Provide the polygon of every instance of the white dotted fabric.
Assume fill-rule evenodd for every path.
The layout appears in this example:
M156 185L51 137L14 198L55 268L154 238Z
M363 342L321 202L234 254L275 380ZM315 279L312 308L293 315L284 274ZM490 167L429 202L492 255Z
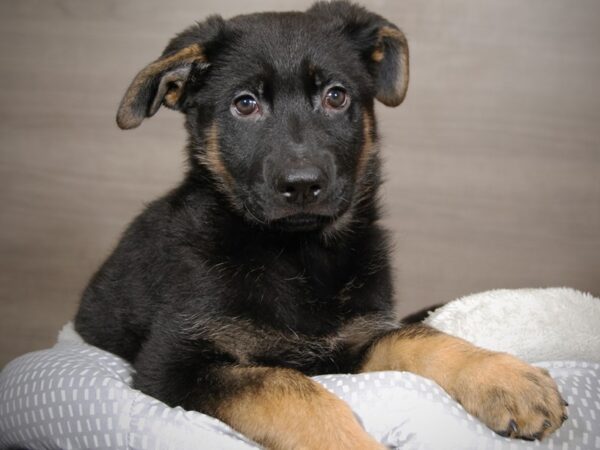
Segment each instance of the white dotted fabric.
M349 403L367 431L389 447L407 450L478 450L547 449L580 450L600 449L600 364L596 363L569 361L535 363L536 366L547 368L556 381L563 396L571 404L568 408L569 418L551 437L541 442L531 442L502 438L470 415L434 382L407 372L383 372L354 375L332 375L316 377L327 388Z
M259 447L218 420L196 412L187 412L180 408L170 408L155 399L130 388L131 368L125 361L109 353L80 342L68 341L57 344L54 348L25 355L8 364L0 374L0 448L55 449L255 449ZM568 421L550 439L540 442L517 441L499 437L468 414L433 382L410 373L387 372L353 375L328 375L314 378L349 404L368 432L391 448L444 450L527 449L560 449L577 450L600 449L600 365L596 363L562 361L537 364L548 369L556 380L564 398L570 403Z
M9 363L0 374L0 447L21 446L31 450L40 449L168 449L179 450L204 448L211 449L255 449L259 447L216 419L196 412L172 408L130 387L132 367L119 357L84 343L63 342L51 349L27 354Z

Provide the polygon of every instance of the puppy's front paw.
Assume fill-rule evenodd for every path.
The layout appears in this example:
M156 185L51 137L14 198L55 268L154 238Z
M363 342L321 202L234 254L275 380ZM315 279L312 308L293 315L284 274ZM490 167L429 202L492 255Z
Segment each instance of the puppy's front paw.
M455 398L464 406L466 410L477 417L500 435L528 440L542 439L561 426L567 418L566 409L567 404L562 398L554 381L546 370L534 367L510 355L499 353L482 352L478 355L473 355L466 366L457 374L452 387Z

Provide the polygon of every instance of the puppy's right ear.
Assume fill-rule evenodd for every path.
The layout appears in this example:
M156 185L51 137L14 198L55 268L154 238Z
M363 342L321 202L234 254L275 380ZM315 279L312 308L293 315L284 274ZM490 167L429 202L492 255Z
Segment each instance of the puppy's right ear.
M186 84L192 72L197 69L205 69L209 66L207 54L214 50L216 43L223 39L225 22L220 16L211 16L205 22L199 23L187 29L172 39L160 58L149 64L138 73L131 83L120 103L117 114L117 124L122 129L130 129L139 126L146 117L151 117L157 112L161 105L174 109L180 109Z
M195 43L181 49L171 54L166 55L149 64L137 74L127 90L120 104L117 115L117 124L122 129L130 129L139 126L144 118L153 116L162 104L169 107L176 109L192 67L196 63L205 62L202 45Z

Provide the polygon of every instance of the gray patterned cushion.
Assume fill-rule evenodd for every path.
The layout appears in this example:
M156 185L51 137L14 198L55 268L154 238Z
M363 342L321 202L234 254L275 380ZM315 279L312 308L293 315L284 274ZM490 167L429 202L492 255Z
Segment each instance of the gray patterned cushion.
M48 350L31 353L18 358L5 367L0 376L0 448L19 445L33 449L250 449L258 447L220 421L196 412L187 412L180 408L170 408L155 399L130 388L131 368L125 361L109 353L83 343L67 342ZM537 364L551 371L568 403L570 418L561 429L548 440L541 443L514 441L497 436L469 415L432 381L405 372L383 372L354 375L331 375L315 377L320 383L349 403L367 430L382 442L394 448L411 449L554 449L585 450L600 447L600 365L596 363L558 361Z
M86 344L67 326L54 348L25 355L9 363L0 374L0 448L55 449L250 449L259 447L220 421L202 414L168 406L130 387L132 370L129 364L116 356ZM570 320L578 313L577 322L561 321L570 329L575 322L580 324L578 333L561 332L564 340L575 339L557 355L562 359L583 354L595 356L585 361L562 360L535 363L548 369L557 382L563 396L569 403L569 420L547 440L540 442L515 441L498 436L469 415L432 381L404 372L383 372L354 375L328 375L314 378L348 403L369 433L392 448L437 450L536 449L558 449L579 450L600 449L600 366L597 362L600 350L597 316L600 304L593 297L580 302L573 290L569 307ZM450 303L430 317L432 324L460 336L467 337L481 345L510 351L514 344L503 349L503 335L524 332L523 325L508 330L507 315L522 314L531 296L546 299L546 312L551 310L550 302L565 302L565 293L554 290L496 291ZM490 314L478 314L486 308L497 308L505 300L505 305L490 324ZM537 324L535 315L529 316L527 326L534 327L550 319L546 313ZM513 351L526 359L532 348L524 344ZM497 338L487 346L485 340L499 323ZM556 314L552 323L560 322L564 314ZM580 345L581 333L589 337ZM469 313L464 319L461 315L467 308ZM524 300L519 305L515 298Z

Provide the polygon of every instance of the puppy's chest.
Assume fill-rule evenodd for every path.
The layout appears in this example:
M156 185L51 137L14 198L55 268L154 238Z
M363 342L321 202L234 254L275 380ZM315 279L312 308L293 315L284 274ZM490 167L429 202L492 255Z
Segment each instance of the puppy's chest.
M260 324L248 319L236 318L221 319L211 323L212 334L210 339L218 351L227 355L237 363L294 368L310 375L343 371L349 372L355 369L355 365L359 360L362 353L375 338L397 326L390 317L380 314L367 314L361 316L357 316L340 324L328 333L320 335L301 333L291 329L282 329L278 327Z
M229 304L230 314L249 319L259 326L267 326L309 335L324 335L339 327L348 317L354 314L352 303L355 279L351 273L345 273L338 261L295 258L284 258L281 254L278 258L255 258L231 266L229 278L229 291L231 298L236 300Z
M364 291L374 293L382 287L373 285L371 278L356 262L338 253L306 249L271 250L266 246L261 248L246 248L237 254L230 253L226 261L220 265L224 291L224 312L230 322L212 337L218 349L240 363L291 367L309 374L351 370L351 362L356 362L358 353L384 328L390 326L385 311L378 311Z

